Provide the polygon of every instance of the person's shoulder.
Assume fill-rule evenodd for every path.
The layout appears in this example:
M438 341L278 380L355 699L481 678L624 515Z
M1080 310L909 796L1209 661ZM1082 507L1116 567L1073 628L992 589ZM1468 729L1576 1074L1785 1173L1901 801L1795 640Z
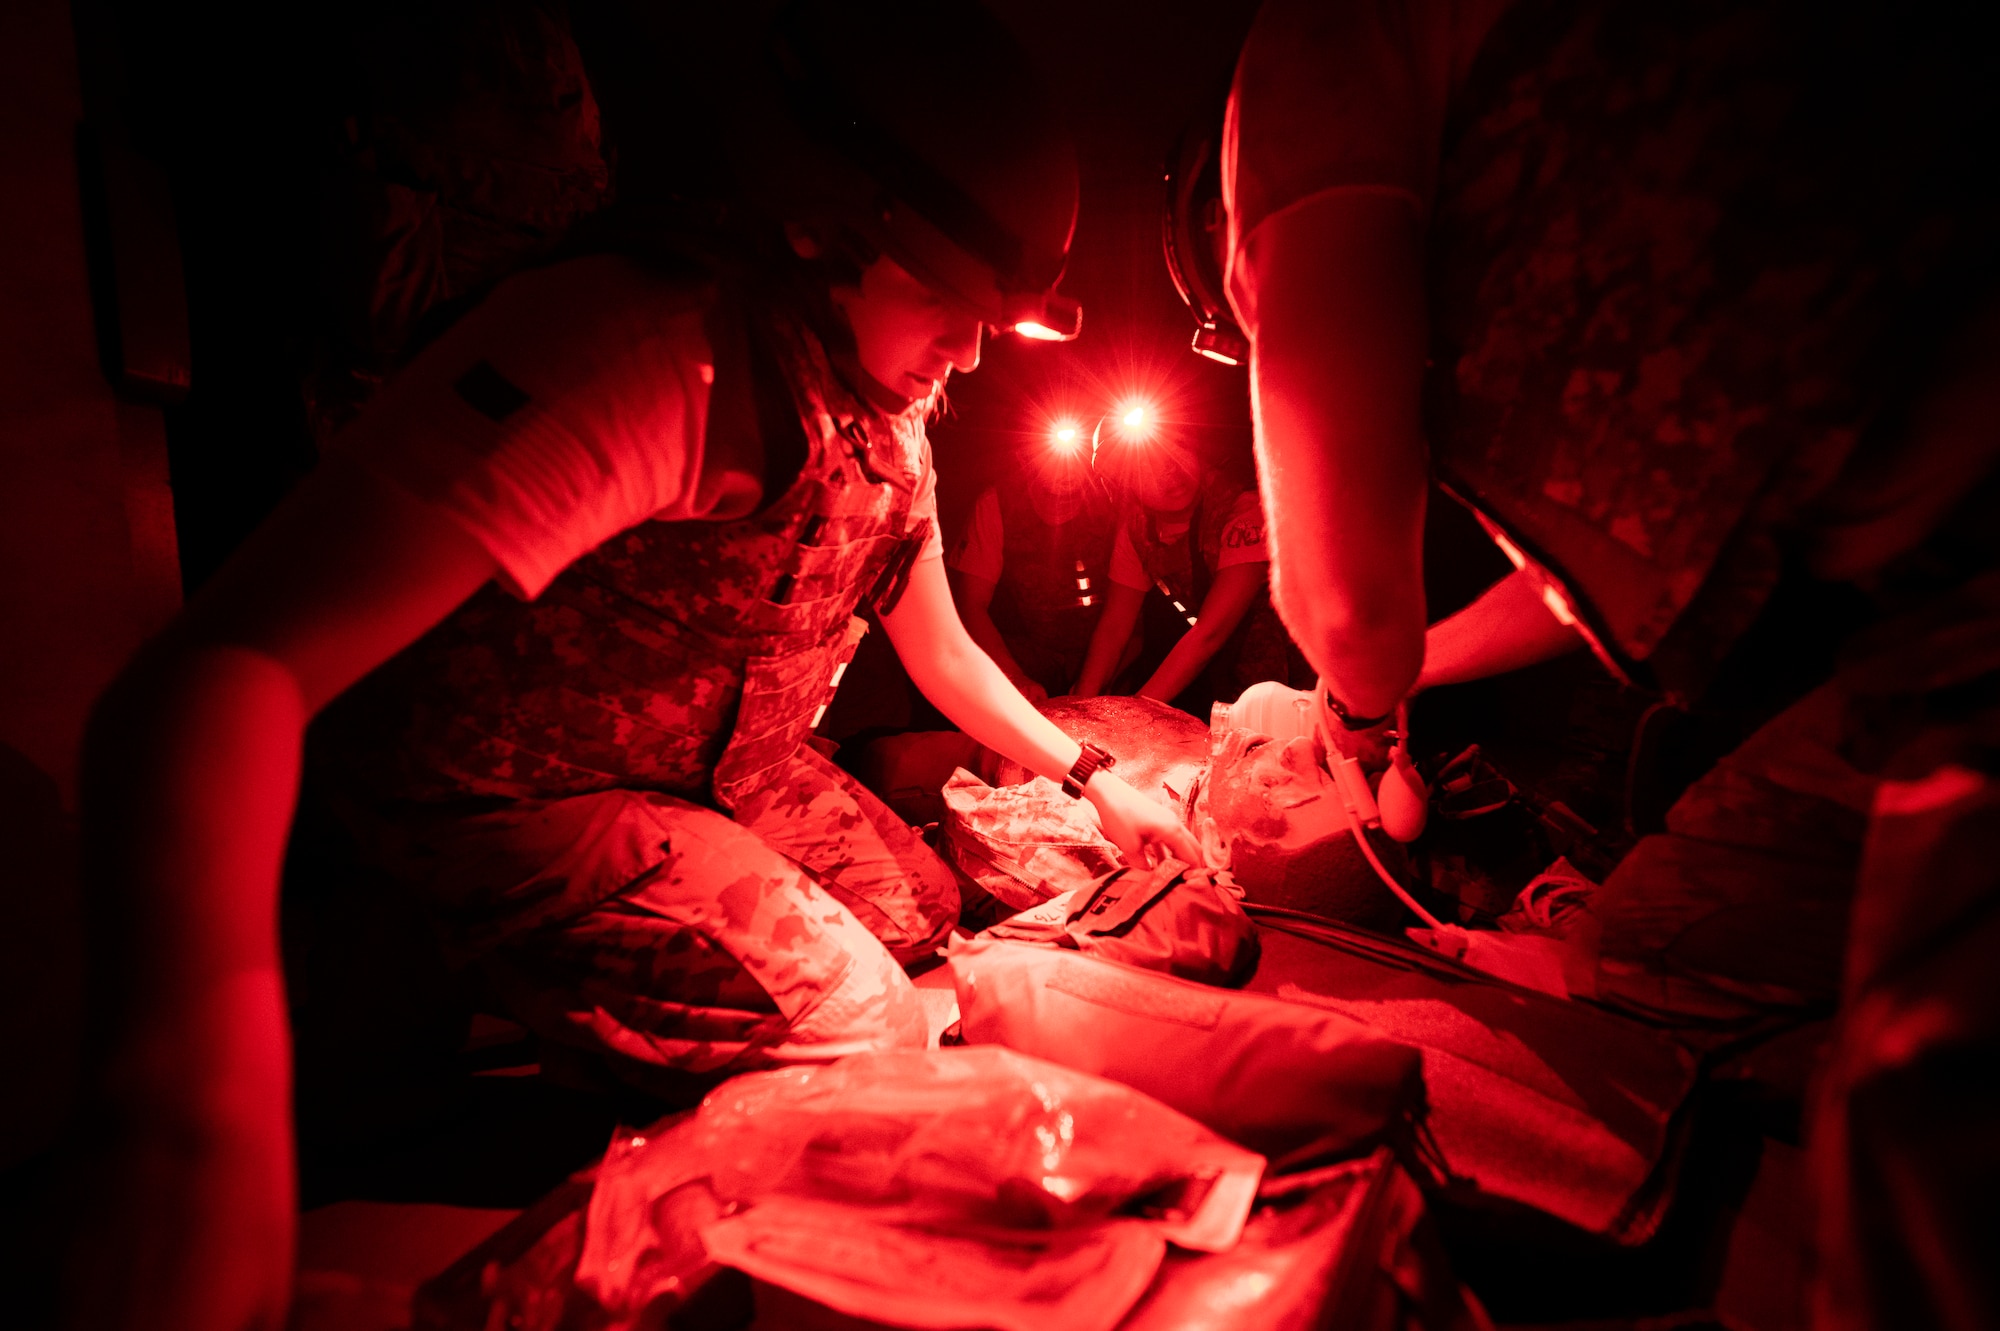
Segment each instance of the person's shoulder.
M705 310L716 300L717 284L697 267L654 265L616 253L588 253L522 269L498 283L487 304L589 314L645 313L663 319Z
M1236 68L1229 115L1225 186L1239 246L1266 218L1326 190L1348 189L1406 195L1421 212L1429 208L1454 56L1466 22L1460 11L1465 0L1267 0L1259 11Z
M1220 534L1221 564L1267 560L1265 517L1256 491L1253 487L1239 494L1233 502Z

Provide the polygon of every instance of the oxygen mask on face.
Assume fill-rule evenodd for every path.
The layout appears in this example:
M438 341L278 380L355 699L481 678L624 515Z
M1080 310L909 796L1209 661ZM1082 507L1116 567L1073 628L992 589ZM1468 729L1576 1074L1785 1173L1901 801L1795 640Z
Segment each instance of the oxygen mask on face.
M1376 873L1393 893L1429 924L1434 920L1383 865L1368 841L1368 830L1377 829L1399 842L1414 841L1427 822L1428 791L1408 754L1403 709L1399 709L1397 731L1378 785L1372 786L1360 760L1344 752L1332 733L1333 722L1318 692L1308 693L1268 680L1251 685L1232 703L1215 702L1211 710L1211 756L1219 755L1234 731L1268 735L1278 742L1317 737L1325 766L1346 813L1351 833Z

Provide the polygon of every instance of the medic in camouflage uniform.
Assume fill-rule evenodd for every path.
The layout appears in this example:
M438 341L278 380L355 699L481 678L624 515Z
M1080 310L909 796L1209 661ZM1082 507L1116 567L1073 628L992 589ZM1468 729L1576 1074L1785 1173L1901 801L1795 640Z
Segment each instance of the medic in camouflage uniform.
M1081 311L1056 293L1076 212L1076 166L1017 41L974 3L796 3L771 14L693 14L678 6L589 7L584 67L626 72L598 89L618 202L538 264L502 280L374 394L312 473L107 693L93 722L83 784L96 1008L75 1256L76 1325L234 1330L286 1322L297 1210L287 956L279 950L278 888L311 718L313 767L377 876L431 904L448 944L549 1047L581 1051L632 1084L675 1091L742 1067L925 1044L929 1025L901 966L951 925L954 880L913 835L806 743L870 613L926 695L968 732L1090 803L1102 832L1133 862L1201 853L1178 821L1032 707L964 631L943 576L922 420L952 372L972 370L989 327L1074 337ZM662 159L724 141L737 173L703 203ZM663 114L649 97L694 85L710 120ZM696 21L749 27L735 46L697 41Z
M316 729L315 764L332 803L370 859L425 896L455 964L478 967L510 1011L547 1038L600 1055L626 1080L673 1090L687 1075L922 1040L925 1020L896 963L929 956L959 917L958 879L917 834L807 742L872 616L892 613L918 559L936 556L934 485L921 414L868 382L824 297L772 278L714 239L681 231L655 237L615 212L578 232L570 251L629 253L670 278L700 317L710 351L707 446L762 458L767 491L752 514L732 522L642 522L575 561L529 602L491 585L351 693ZM880 167L883 143L841 144L953 220L962 202L906 160ZM506 387L481 379L456 390L509 431ZM799 98L838 98L824 69L789 69ZM783 30L784 60L808 63L827 34Z
M1992 1061L1999 1001L1966 952L1997 897L1991 868L1967 854L1995 785L1994 506L2000 355L2000 191L1981 163L2000 129L2000 71L1972 10L1859 3L1600 4L1590 0L1333 4L1267 0L1240 58L1220 148L1218 267L1199 292L1212 346L1233 315L1254 370L1261 464L1269 470L1280 607L1320 673L1336 740L1363 754L1406 691L1505 671L1586 643L1616 676L1685 707L1721 676L1786 682L1790 693L1757 700L1767 723L1694 784L1606 880L1574 942L1572 990L1705 1035L1825 1014L1846 1002L1836 1075L1822 1087L1822 1326L1950 1325L1996 1301L1972 1218L1996 1182L1988 1151L1946 1147L1932 1124L1992 1124L1992 1094L1953 1070ZM1419 535L1429 479L1470 505L1519 571L1425 636ZM1804 635L1759 624L1783 593L1838 609Z
M956 878L911 829L805 742L867 625L856 611L887 611L933 532L929 520L908 531L910 506L929 466L920 419L884 415L844 386L807 325L740 292L709 288L707 325L718 352L711 426L735 418L793 432L804 461L795 480L751 517L730 523L642 523L571 565L530 603L491 586L354 691L320 725L320 757L348 817L397 874L427 894L460 964L481 963L512 1010L546 1035L696 1074L728 1065L754 1047L771 1059L812 1042L814 1013L855 1041L908 1041L923 1024L913 996L877 949L856 946L856 919L902 961L926 955L958 918Z

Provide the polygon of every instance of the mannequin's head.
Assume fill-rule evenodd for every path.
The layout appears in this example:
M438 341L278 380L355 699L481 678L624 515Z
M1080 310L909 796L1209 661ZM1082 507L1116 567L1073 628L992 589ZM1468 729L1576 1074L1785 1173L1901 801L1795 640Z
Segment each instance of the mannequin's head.
M1304 737L1282 740L1242 730L1229 733L1213 759L1196 819L1202 835L1252 901L1304 910L1365 925L1387 925L1395 920L1397 903L1382 886L1353 841L1344 807L1315 740Z

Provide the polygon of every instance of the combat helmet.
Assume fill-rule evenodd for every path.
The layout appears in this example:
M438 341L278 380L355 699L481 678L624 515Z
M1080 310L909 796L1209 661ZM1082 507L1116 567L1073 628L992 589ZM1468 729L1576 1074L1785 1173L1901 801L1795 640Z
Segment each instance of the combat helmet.
M752 61L721 128L741 194L766 215L833 229L865 257L885 253L932 288L977 314L990 328L1048 340L1068 340L1080 331L1081 308L1058 290L1078 211L1075 148L1059 121L1047 87L1019 42L991 12L969 0L795 0L775 8L764 24L759 59Z

